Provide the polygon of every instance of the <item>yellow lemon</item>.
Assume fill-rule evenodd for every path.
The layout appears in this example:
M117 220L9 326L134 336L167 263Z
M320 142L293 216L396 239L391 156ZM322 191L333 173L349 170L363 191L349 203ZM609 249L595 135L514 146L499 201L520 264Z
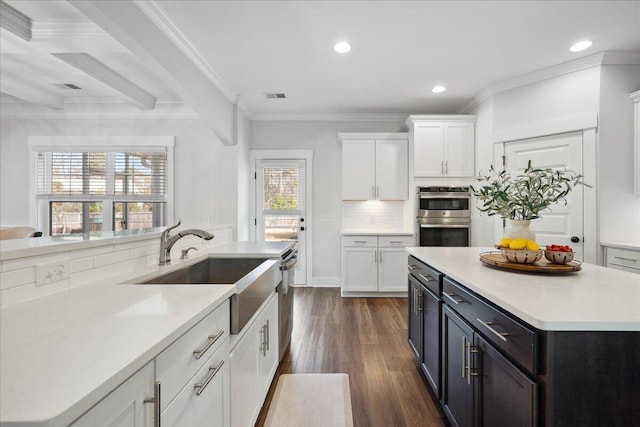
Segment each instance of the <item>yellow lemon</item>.
M536 251L540 250L540 247L538 243L532 240L528 240L526 244L526 248L531 251Z
M510 244L512 241L512 239L508 237L503 237L505 238L502 238L499 244L499 248L500 247L508 248Z
M519 250L523 249L527 246L527 242L526 239L521 238L517 238L515 239L514 239L510 242L509 247L511 249Z

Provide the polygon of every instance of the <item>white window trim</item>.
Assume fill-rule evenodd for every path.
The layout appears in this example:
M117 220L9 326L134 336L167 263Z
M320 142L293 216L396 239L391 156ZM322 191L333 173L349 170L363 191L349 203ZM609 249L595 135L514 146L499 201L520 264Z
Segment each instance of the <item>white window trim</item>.
M151 150L155 147L167 151L167 189L166 222L171 225L174 221L174 156L175 136L41 136L29 136L28 143L30 152L29 161L29 200L30 224L35 224L37 229L43 232L43 235L49 235L48 209L39 209L40 204L36 197L37 189L35 171L36 165L35 152L39 151L68 149L77 151L89 148L100 148L106 151L119 151L123 150L130 151L137 149ZM111 218L104 218L109 220L108 224L111 224Z

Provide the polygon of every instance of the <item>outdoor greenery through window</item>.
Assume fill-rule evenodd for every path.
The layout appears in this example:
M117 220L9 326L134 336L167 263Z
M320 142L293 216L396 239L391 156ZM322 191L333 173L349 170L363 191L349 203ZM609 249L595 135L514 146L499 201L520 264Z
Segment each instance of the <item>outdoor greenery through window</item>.
M299 193L298 189L299 181L299 168L279 167L265 167L264 172L264 203L265 241L295 241L297 246L299 216L297 211L299 208Z
M48 216L49 234L53 236L81 235L95 233L109 229L114 231L154 227L165 225L165 214L168 190L167 175L167 152L164 148L160 150L130 151L104 151L100 150L82 151L36 151L36 195L39 203L48 203Z

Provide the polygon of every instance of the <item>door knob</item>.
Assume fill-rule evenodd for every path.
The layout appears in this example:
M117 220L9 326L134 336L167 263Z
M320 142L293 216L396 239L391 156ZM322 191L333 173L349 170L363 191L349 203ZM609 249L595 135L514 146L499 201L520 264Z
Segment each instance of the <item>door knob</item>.
M576 243L580 242L580 238L576 236L573 236L570 238L571 242Z
M304 231L305 229L305 227L303 226L299 228L301 229L299 230Z
M305 221L304 218L300 218L300 222L304 222Z

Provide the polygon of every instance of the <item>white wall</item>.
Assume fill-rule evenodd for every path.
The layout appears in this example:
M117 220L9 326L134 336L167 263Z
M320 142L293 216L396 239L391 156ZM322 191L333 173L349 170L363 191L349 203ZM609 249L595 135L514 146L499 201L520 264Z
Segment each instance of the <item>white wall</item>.
M600 241L640 241L640 197L634 196L634 158L633 139L634 135L633 118L633 104L629 95L640 88L640 65L603 65L601 74L599 128L598 167L600 172L599 177Z
M117 116L95 114L66 118L58 114L47 115L31 118L2 116L0 127L0 226L25 225L29 222L29 151L27 140L29 136L69 135L74 136L137 136L142 135L175 136L174 219L182 218L183 226L201 228L224 224L237 225L237 180L238 147L224 147L212 130L197 118L182 118L162 117L158 112L146 113L140 111L139 115Z
M476 116L477 114L475 131L476 135L475 171L476 175L483 173L487 173L494 160L493 143L494 115L494 103L492 98L490 98L477 107ZM490 246L494 244L494 229L496 221L495 217L490 217L485 214L481 215L476 208L475 199L472 202L472 245L477 246Z
M338 132L396 132L402 127L403 122L335 121L251 121L250 149L310 149L314 151L313 166L313 255L312 276L314 285L323 285L339 283L341 273L340 246L341 211L341 146L337 136Z

